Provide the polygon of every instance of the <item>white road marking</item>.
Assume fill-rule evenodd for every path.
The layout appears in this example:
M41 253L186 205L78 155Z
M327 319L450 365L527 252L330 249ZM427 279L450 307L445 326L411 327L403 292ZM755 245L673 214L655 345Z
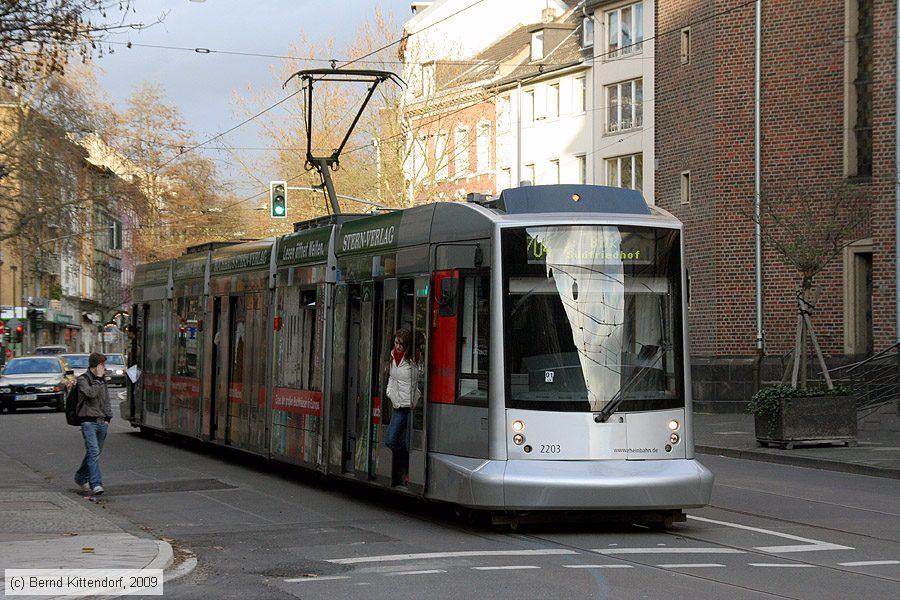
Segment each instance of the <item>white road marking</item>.
M805 542L803 545L777 546L754 547L755 550L771 553L790 553L829 550L853 550L854 548L826 542L754 527L688 515L688 519L730 527L743 530L752 531L791 540Z
M803 564L775 563L747 563L751 566L767 568L815 568L817 565Z
M341 580L351 579L349 576L324 576L322 577L308 577L298 578L284 579L283 581L286 583L293 583L311 581L318 581Z
M541 549L537 550L480 551L440 552L373 556L350 558L330 559L325 562L339 564L353 564L410 560L468 557L513 556L573 555L579 553L575 551L562 549Z
M540 566L525 565L521 565L515 566L494 566L474 567L471 569L484 571L501 570L512 570L535 569L540 569Z
M437 569L433 569L431 570L407 571L396 572L390 573L386 573L385 576L392 576L415 575L434 574L441 573L445 573L448 571Z
M712 563L687 563L685 564L659 564L655 566L663 568L679 569L690 568L705 568L726 567L722 564Z
M900 560L881 560L877 561L864 561L850 562L838 563L838 565L843 566L866 566L887 565L900 564Z
M629 568L633 568L633 565L617 564L599 564L597 565L562 565L566 568L581 569L608 569Z
M694 548L658 547L649 547L647 548L626 548L604 549L594 549L591 551L604 555L627 554L729 554L746 553L742 550L727 548Z

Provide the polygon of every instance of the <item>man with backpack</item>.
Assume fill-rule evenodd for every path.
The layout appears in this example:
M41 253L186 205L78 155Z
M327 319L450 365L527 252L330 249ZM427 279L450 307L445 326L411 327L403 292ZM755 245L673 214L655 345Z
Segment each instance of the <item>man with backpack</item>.
M99 459L107 433L112 414L106 381L104 377L106 357L99 352L90 353L88 370L77 378L78 403L76 413L84 440L86 452L80 466L75 475L75 483L85 491L96 495L103 494L102 477Z

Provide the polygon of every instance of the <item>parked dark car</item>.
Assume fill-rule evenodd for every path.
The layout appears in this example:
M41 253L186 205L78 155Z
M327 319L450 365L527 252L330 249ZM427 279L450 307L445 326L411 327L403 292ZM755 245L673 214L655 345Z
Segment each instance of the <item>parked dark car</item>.
M18 408L39 407L50 407L62 412L65 409L66 388L66 379L73 376L73 372L59 356L26 356L11 359L0 373L0 408L14 413Z
M39 346L33 350L33 355L55 355L64 353L68 352L68 348L64 345L47 345L43 346Z
M124 386L126 381L126 368L124 354L116 353L118 354L106 354L107 359L105 377L109 385L120 386Z

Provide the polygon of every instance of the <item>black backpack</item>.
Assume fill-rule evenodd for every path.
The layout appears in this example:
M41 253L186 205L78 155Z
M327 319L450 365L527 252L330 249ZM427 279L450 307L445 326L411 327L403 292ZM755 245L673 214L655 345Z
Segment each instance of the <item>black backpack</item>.
M80 426L81 422L78 413L81 403L79 397L77 381L75 386L74 384L69 390L66 397L65 408L66 421L69 425L76 426Z

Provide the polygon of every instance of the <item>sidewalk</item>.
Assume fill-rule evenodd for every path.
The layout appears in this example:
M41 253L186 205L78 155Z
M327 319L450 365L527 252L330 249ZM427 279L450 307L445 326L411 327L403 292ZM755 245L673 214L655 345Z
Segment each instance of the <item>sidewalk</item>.
M900 433L883 431L859 431L858 436L858 445L854 447L836 446L800 446L790 450L765 447L758 444L755 437L753 416L749 414L716 414L694 413L695 448L697 453L717 455L865 475L900 479Z
M101 504L93 503L76 494L74 484L68 493L56 490L37 473L0 451L0 481L4 481L0 495L0 589L5 590L5 569L167 569L173 564L173 549L167 542L130 533L117 525ZM53 596L29 596L33 598L48 598Z

